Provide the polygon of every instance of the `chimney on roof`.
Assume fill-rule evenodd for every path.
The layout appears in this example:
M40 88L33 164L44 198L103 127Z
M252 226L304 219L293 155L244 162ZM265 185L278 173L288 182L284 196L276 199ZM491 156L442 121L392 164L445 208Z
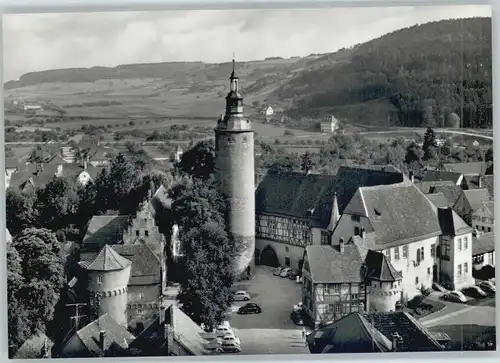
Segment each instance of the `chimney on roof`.
M105 340L106 332L103 330L102 329L99 333L99 345L100 349L104 352L105 348Z
M345 245L344 240L345 239L341 238L339 240L339 250L342 255L344 253Z
M394 351L398 351L398 348L401 348L401 345L403 341L402 337L396 332L394 332L391 337L392 337L392 350Z
M478 188L482 188L482 178L483 177L479 176L478 181Z

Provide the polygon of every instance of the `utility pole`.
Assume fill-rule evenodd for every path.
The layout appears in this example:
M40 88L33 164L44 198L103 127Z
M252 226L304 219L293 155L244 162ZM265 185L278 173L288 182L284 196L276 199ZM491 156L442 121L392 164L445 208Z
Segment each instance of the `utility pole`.
M78 330L79 328L80 322L80 318L88 316L86 315L80 315L79 312L79 308L88 304L84 303L73 303L71 304L66 304L66 307L74 307L75 309L75 314L69 318L71 319L69 320L73 320L75 325L75 329Z

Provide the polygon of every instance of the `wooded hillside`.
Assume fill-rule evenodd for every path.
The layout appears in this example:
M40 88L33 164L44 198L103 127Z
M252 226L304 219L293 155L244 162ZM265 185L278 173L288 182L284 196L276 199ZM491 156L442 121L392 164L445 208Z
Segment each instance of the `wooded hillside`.
M372 41L341 51L349 55L346 61L327 61L333 54L311 62L311 67L318 62L323 62L321 67L304 71L278 90L274 96L283 100L292 100L294 106L286 112L291 118L310 117L332 114L349 122L368 124L387 124L405 126L439 126L446 122L449 127L458 123L457 115L462 117L461 127L492 127L492 75L491 18L472 18L467 19L446 20L419 25L393 32Z

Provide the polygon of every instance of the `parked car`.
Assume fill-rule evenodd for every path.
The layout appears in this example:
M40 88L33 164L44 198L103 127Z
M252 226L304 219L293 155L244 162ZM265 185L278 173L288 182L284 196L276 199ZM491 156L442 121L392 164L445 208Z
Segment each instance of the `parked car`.
M298 272L294 270L293 270L289 272L288 277L291 280L296 280L297 275L298 277Z
M277 267L273 273L274 276L280 276L281 272L283 269L283 267Z
M463 293L459 291L453 291L446 293L443 296L444 301L445 300L461 303L467 303L467 299Z
M247 303L247 304L243 306L238 309L238 314L242 314L240 315L247 314L258 314L262 312L262 310L257 304L253 303Z
M285 267L281 272L279 276L283 278L286 278L291 270L293 270L289 267Z
M230 299L233 301L249 301L251 298L249 294L245 291L236 291L231 297Z
M466 295L475 298L482 298L487 296L487 295L482 289L477 286L472 286L462 289L462 292Z
M218 326L216 330L216 336L222 338L228 334L234 334L231 328L223 325L219 326Z
M222 351L225 353L238 353L242 351L240 346L237 344L229 342L222 344Z
M234 343L238 345L241 345L240 339L233 334L229 334L225 336L224 336L222 344L227 343Z
M484 281L479 284L479 288L488 293L492 293L493 295L496 291L496 288L494 284L492 282L488 281Z
M294 324L301 326L305 324L304 323L301 312L300 310L293 310L291 313L290 317Z

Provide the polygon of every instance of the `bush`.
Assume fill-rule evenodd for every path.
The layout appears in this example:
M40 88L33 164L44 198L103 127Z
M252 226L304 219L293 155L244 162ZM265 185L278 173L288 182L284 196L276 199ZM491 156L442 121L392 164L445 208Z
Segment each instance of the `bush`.
M426 287L422 284L419 289L420 293L425 297L429 296L430 295L432 291L431 288L428 288Z

